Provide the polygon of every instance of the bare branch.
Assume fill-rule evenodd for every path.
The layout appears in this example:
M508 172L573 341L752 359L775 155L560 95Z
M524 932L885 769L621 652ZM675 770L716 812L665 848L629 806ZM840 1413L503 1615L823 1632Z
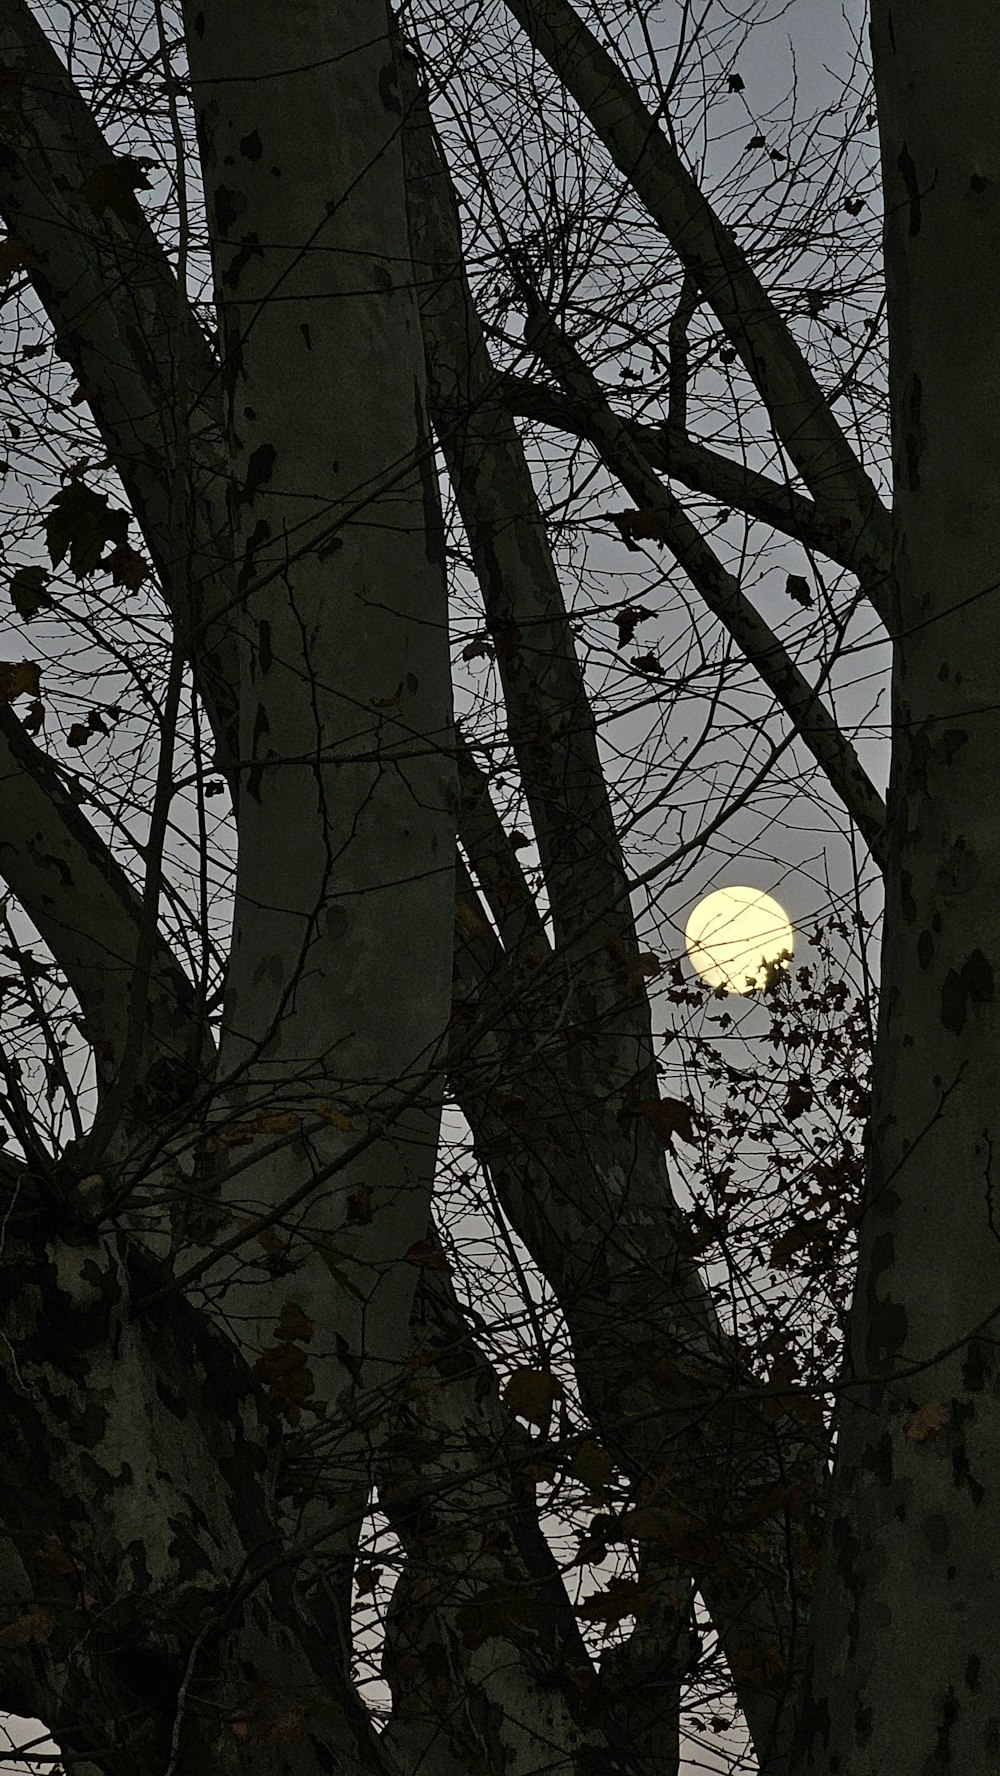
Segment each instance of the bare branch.
M527 342L570 389L578 403L589 407L591 432L606 464L636 502L638 509L632 534L647 535L669 548L707 605L758 672L829 779L878 862L884 866L886 851L886 807L842 731L770 628L743 593L668 487L660 482L611 407L601 387L573 345L536 301L532 300L526 331Z
M821 508L854 524L859 513L882 555L888 555L888 517L870 478L859 463L795 341L732 234L718 216L628 78L566 0L506 0L511 13L583 111L603 145L669 241L724 328L764 402L774 432Z

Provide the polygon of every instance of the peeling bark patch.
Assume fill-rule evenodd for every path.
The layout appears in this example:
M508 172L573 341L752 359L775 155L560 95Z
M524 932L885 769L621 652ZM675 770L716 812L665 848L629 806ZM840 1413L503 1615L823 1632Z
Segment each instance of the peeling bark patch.
M240 140L240 150L245 159L256 161L262 157L262 142L259 132L255 129Z
M968 956L959 974L950 969L942 989L941 1012L942 1027L958 1035L962 1033L966 1020L969 1003L992 1003L995 997L993 972L989 961L980 949L976 949Z
M909 206L909 234L911 238L919 233L921 224L921 201L917 182L915 165L904 141L897 162L897 166L906 189Z

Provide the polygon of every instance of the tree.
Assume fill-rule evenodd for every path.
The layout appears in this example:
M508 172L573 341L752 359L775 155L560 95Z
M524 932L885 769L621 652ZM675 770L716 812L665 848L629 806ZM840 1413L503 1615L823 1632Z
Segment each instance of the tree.
M0 866L12 896L3 1106L13 1146L2 1160L4 1706L48 1724L76 1772L643 1772L677 1767L679 1709L705 1618L766 1776L985 1768L998 1752L992 1556L996 1539L995 856L995 460L999 21L982 0L939 17L915 0L871 0L870 36L884 206L891 490L844 417L880 397L853 338L803 327L864 282L852 236L832 286L769 292L767 248L793 210L790 186L763 232L693 175L680 109L686 55L699 48L719 92L742 93L731 30L677 9L672 78L663 82L647 11L516 0L476 16L498 102L493 140L469 127L466 14L220 0L60 14L0 3L2 267L44 375L37 433L11 588L18 655L0 666ZM819 1033L846 1119L823 1199L858 1232L841 1366L825 1351L806 1387L771 1321L755 1347L723 1318L704 1258L720 1226L671 1191L698 1118L662 1087L650 989L699 994L643 945L635 895L668 866L637 872L560 568L559 505L591 471L632 505L612 514L625 545L663 565L752 674L782 735L741 796L798 747L883 876L886 908L864 1191L848 1124L864 1112L864 1002L774 973L763 1000L792 1058ZM462 1112L500 1232L551 1292L569 1345L498 1375L447 1223L442 1109ZM814 570L830 645L815 684L746 589L718 506L793 540ZM825 692L861 600L892 646L892 765L887 808ZM379 1735L352 1682L352 1578L372 1488L404 1558L385 1633L392 1716ZM595 297L594 243L622 222L658 245L637 389L610 386L626 303ZM632 1548L636 1567L575 1607L534 1490L562 1474L596 1513L577 1558ZM449 592L473 584L483 618L461 653L496 672L505 731L453 711ZM156 746L147 790L117 701L83 696L91 661L123 671ZM701 439L687 410L704 387L775 465ZM569 443L568 478L548 513L524 447L538 428ZM513 237L489 156L513 124L525 226ZM810 221L841 192L849 218L862 209L839 153L817 209L796 215L783 251L808 258ZM230 941L213 912L230 831L238 836ZM819 1072L786 1080L785 1123L811 1113ZM645 698L672 676L650 647L628 669ZM596 1669L586 1626L635 1621ZM73 642L72 678L36 658L46 632ZM631 598L615 606L620 651L650 613ZM779 1235L786 1258L817 1237L801 1212ZM668 853L705 851L731 804ZM758 1088L717 1068L732 1111ZM524 317L520 362L503 324ZM747 151L781 162L757 130Z

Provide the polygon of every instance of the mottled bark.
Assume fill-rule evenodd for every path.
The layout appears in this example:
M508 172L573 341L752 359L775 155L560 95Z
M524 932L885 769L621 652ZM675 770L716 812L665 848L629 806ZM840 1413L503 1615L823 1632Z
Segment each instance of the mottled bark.
M1000 642L997 578L998 496L994 466L1000 459L997 329L1000 264L1000 115L996 95L1000 14L985 0L937 16L914 0L873 0L871 20L884 182L894 483L893 742L880 1021L876 1046L870 1162L825 1556L814 1615L815 1647L797 1770L815 1776L863 1776L993 1770L1000 1759L1000 1643L996 1630L997 1559L1000 1546L1000 1383L996 1350L1000 1249L993 1166L1000 1139L997 888L1000 853L995 791L1000 745L996 689Z
M376 1469L380 1502L406 1551L406 1566L394 1594L384 1664L395 1705L386 1740L406 1771L471 1768L498 1776L582 1776L634 1772L628 1735L607 1735L605 1698L579 1631L558 1569L538 1522L533 1471L539 1456L500 1398L493 1368L475 1343L446 1270L423 1271L412 1315L413 1343L406 1400Z
M286 1288L261 1291L238 1255L216 1271L246 1343L270 1343L282 1302L295 1302L315 1328L308 1361L318 1411L339 1414L338 1470L356 1503L366 1439L346 1422L369 1387L393 1385L403 1358L414 1270L404 1257L426 1228L442 1089L436 1051L449 1017L453 904L454 777L443 543L424 397L423 356L408 253L397 96L385 4L299 10L291 54L286 19L268 3L213 1L187 11L188 42L213 251L228 467L233 616L240 657L240 850L219 1067L226 1115L307 1115L310 1127L229 1173L221 1192L230 1211L250 1218L285 1204L313 1174L326 1180L284 1217L297 1267ZM344 1161L355 1134L369 1138L360 1157ZM324 1511L336 1492L331 1468Z
M361 1704L293 1591L288 1555L275 1524L276 1488L281 1482L280 1433L242 1359L183 1301L145 1312L135 1303L154 1292L158 1270L117 1233L94 1237L71 1227L54 1234L30 1176L13 1179L4 1167L4 1233L0 1264L3 1336L0 1340L0 1510L9 1533L0 1558L3 1581L3 1706L44 1720L73 1766L112 1776L223 1772L319 1776L333 1770L377 1774L388 1770Z

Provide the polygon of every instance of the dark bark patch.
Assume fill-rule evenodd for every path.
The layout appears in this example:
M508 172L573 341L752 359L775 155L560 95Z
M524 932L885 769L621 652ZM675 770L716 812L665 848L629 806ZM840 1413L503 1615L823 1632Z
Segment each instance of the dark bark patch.
M908 1320L903 1304L887 1299L880 1299L875 1292L880 1274L892 1267L894 1260L894 1242L890 1232L877 1235L872 1248L871 1275L868 1290L869 1321L866 1338L867 1361L872 1370L879 1370L886 1360L894 1357L905 1343L908 1333Z
M270 526L262 518L256 525L246 545L243 561L237 583L237 592L242 593L252 579L255 571L257 552L271 534Z
M917 944L917 952L919 964L922 970L926 971L932 961L934 952L934 946L931 934L927 929L920 933Z
M216 188L213 201L215 218L221 235L226 236L246 206L246 197L232 188L220 185Z
M300 332L307 350L311 352L312 348L311 331L308 324L304 322L300 324Z
M259 446L252 452L247 465L247 469L242 492L239 497L239 504L252 504L260 488L268 482L272 475L277 452L272 444L266 443Z
M969 186L970 191L977 195L986 190L990 182L985 175L979 173L975 173L970 177Z
M183 1421L188 1415L188 1407L181 1397L163 1381L161 1377L157 1376L155 1382L156 1392L161 1402L176 1419Z
M235 290L246 266L253 258L263 258L263 250L259 243L259 236L254 232L244 237L239 250L235 255L223 279L226 286Z
M869 1743L873 1732L873 1717L870 1707L860 1705L856 1710L854 1720L855 1739L859 1747L864 1747Z
M994 977L990 961L978 947L967 958L960 972L950 970L943 985L941 1003L941 1021L944 1028L958 1035L962 1033L970 1003L993 1003L995 995Z
M954 1687L950 1685L937 1702L937 1742L935 1768L946 1768L951 1762L951 1733L959 1714L959 1706Z
M963 1359L962 1375L963 1387L969 1392L981 1392L987 1380L983 1349L978 1340L971 1340Z
M262 142L259 132L255 129L240 140L240 150L245 159L256 161L262 157Z
M393 59L384 65L379 74L378 85L379 96L386 111L398 116L402 115L398 89L397 70Z
M258 657L261 670L265 674L269 671L272 664L271 627L269 622L262 620L258 626Z
M931 1513L926 1518L924 1524L924 1535L931 1553L939 1556L947 1552L950 1542L950 1534L947 1520L942 1513Z
M939 749L944 761L945 765L950 765L956 755L968 742L968 735L966 731L955 729L947 729L942 738Z
M916 920L917 909L912 890L912 873L903 870L900 874L900 905L903 916L907 923L912 923Z
M924 441L924 428L922 422L922 379L914 372L911 376L907 412L907 422L905 434L905 450L908 487L915 492L920 486L920 462Z
M258 703L255 719L253 738L253 752L256 757L260 741L269 733L269 722L266 710L262 703ZM260 786L263 773L263 765L255 764L250 770L247 780L247 791L260 803Z
M921 200L917 180L915 165L904 141L897 162L897 166L906 189L909 206L909 234L911 238L919 234L921 223Z
M967 1661L964 1677L965 1685L972 1693L978 1689L979 1683L981 1661L978 1655L972 1653Z

